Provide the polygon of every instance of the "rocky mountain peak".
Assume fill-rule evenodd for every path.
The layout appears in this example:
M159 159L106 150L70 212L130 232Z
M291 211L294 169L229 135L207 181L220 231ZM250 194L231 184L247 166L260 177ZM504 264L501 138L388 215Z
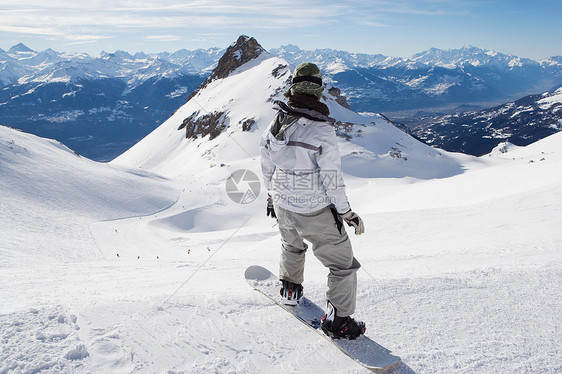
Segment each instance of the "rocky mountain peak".
M225 78L237 68L254 59L261 55L265 50L257 41L255 38L244 35L241 35L236 42L229 46L222 57L220 58L216 67L209 76L196 91L191 94L188 100L214 80Z
M237 68L250 61L258 57L262 53L266 51L253 37L249 37L245 35L241 35L234 44L228 47L223 56L219 60L217 67L213 71L209 78L212 80L224 78Z
M265 52L265 49L252 37L241 35L236 42L228 47L209 77L189 96L188 101L198 93L208 86L211 82L228 77L233 71L250 61L255 59ZM218 136L227 127L228 115L223 109L202 114L199 110L183 120L178 130L185 130L186 138L195 139L209 135L209 141ZM245 118L239 121L243 131L249 131L255 123L254 118Z

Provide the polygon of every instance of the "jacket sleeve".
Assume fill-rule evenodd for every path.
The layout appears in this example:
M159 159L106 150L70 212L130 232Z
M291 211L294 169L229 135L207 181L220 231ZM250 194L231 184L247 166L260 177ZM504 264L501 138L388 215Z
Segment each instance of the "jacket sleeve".
M276 167L271 160L269 148L267 141L263 135L260 141L260 155L261 167L263 178L264 183L267 191L271 191L272 183L271 183L273 175L275 171Z
M320 180L328 196L337 209L338 213L343 214L350 210L341 168L341 158L338 146L335 131L330 125L323 142L321 154L317 157L317 161L320 171Z

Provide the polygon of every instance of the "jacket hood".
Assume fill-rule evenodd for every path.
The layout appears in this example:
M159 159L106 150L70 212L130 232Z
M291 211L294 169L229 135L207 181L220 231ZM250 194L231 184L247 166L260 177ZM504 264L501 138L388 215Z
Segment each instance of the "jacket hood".
M294 131L294 126L299 124L304 125L302 121L309 123L315 122L330 123L334 123L336 120L314 110L303 108L296 108L288 105L281 101L275 101L275 107L278 111L271 125L270 130L265 133L265 140L268 146L273 150L279 150L289 144L287 135Z
M277 106L273 108L279 109L284 112L293 116L298 117L303 117L314 121L327 122L333 123L337 121L334 118L327 116L317 111L309 109L303 108L299 108L293 107L288 105L282 101L276 101L273 103Z

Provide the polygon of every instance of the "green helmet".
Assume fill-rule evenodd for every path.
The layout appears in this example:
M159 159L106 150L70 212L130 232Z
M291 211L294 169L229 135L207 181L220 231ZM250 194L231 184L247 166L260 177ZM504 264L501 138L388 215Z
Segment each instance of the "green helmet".
M301 94L316 96L319 100L322 96L323 89L322 82L322 74L318 66L313 63L305 62L296 67L293 74L292 85L289 90L283 95L287 97L292 95Z

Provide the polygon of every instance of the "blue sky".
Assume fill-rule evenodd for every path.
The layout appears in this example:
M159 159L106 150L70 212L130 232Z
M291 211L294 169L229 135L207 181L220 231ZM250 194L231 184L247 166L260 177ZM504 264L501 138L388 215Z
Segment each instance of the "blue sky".
M408 57L427 48L453 49L469 45L530 58L539 59L562 54L562 0L509 1L467 0L377 1L358 0L348 1L320 0L298 1L294 0L272 1L253 0L237 1L212 0L208 1L173 0L9 0L0 0L0 48L7 49L21 41L36 51L51 48L58 51L81 52L97 55L102 51L124 50L130 52L144 51L154 52L229 46L241 34L253 36L267 49L293 43L304 49L328 48L366 53L379 53L390 56Z

